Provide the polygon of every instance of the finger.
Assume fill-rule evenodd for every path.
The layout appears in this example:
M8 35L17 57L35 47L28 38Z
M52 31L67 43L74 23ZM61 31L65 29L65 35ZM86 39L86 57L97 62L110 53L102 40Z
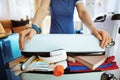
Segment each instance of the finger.
M22 32L20 33L19 34L19 46L22 51L23 49L24 41L23 43L24 39L24 35L25 36Z
M105 36L105 44L104 42L103 47L107 46L111 41L111 38L107 32L104 32Z
M25 30L19 33L19 45L21 50L25 49L24 48L24 42L25 36L27 36L29 32L29 30Z
M111 36L109 36L108 41L110 44L112 41L112 40Z
M110 42L111 44L112 39L109 35L108 40L108 41L105 46L105 47L108 46L109 46Z
M103 31L101 33L102 37L103 35L103 40L101 42L101 47L104 48L108 43L109 37L108 33L107 33Z
M103 49L105 47L103 46L105 41L105 36L104 31L100 30L97 30L99 34L99 36L100 34L102 38L101 41L100 45Z
M36 32L36 31L33 30L32 29L27 37L27 41L30 41L34 34L35 36Z
M107 46L109 43L109 39L108 37L105 41L105 44L104 42L103 47Z
M105 35L103 33L101 43L101 47L104 48L105 41L106 41Z

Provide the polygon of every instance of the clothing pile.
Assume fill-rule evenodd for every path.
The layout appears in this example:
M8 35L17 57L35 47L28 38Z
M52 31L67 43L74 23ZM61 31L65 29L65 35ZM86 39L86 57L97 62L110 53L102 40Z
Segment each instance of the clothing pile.
M83 64L76 60L75 62L69 61L68 62L68 68L67 69L71 72L85 72L98 71L102 71L111 70L118 69L118 67L116 61L114 61L115 57L116 56L111 56L107 57L105 61L99 66L93 70L89 68ZM91 57L92 57L92 56L91 55Z

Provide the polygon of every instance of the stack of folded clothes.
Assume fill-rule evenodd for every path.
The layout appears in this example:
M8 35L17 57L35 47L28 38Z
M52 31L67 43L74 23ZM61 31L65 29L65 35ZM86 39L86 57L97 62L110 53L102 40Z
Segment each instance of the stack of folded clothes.
M118 67L116 61L114 61L115 57L116 56L110 56L108 57L107 57L104 63L95 69L93 70L89 68L81 63L77 61L74 62L68 61L68 68L67 69L71 72L85 72L98 71L102 71L111 70L118 69Z

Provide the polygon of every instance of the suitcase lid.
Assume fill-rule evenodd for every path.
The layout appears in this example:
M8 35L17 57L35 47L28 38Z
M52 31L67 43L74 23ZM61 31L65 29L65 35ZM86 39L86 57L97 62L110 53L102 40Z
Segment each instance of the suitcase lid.
M90 34L37 34L33 36L31 40L31 41L28 42L25 40L24 50L21 52L23 53L27 55L29 55L26 53L43 53L50 52L54 50L61 49L65 49L67 53L73 53L77 54L78 53L87 55L88 54L94 53L97 54L102 54L100 53L104 54L102 53L106 50L100 47L100 41L94 36Z

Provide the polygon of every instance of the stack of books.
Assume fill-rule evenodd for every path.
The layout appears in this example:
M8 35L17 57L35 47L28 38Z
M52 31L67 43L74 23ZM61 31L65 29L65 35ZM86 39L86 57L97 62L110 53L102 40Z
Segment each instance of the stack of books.
M117 63L114 61L115 57L114 56L110 56L108 57L104 55L101 55L97 56L76 56L72 57L68 56L67 59L67 61L64 60L56 62L53 62L53 58L51 62L49 59L51 58L46 58L39 56L32 56L28 58L29 57L26 57L22 56L10 62L9 63L9 68L11 68L14 72L15 70L15 74L18 75L23 72L32 71L54 71L52 70L56 67L55 66L59 65L63 65L63 66L65 70L66 66L70 73L71 72L84 72L99 71L111 70L118 69Z
M55 72L56 67L61 66L63 67L63 72L66 67L67 69L67 62L65 58L55 60L53 59L57 57L42 57L38 55L39 56L34 56L34 55L30 57L28 57L22 56L16 59L11 61L8 63L8 67L13 71L14 71L16 75L18 75L23 72L34 71L41 71L45 72L54 71ZM58 58L58 55L57 56Z

